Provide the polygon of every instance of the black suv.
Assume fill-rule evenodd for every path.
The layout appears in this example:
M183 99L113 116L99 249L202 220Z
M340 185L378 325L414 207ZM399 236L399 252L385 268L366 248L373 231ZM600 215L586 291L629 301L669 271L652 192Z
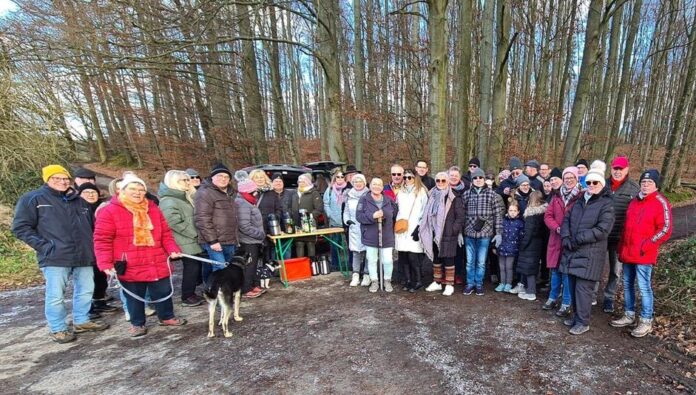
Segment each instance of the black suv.
M332 169L345 165L341 162L327 161L319 161L317 162L310 162L300 166L296 165L278 164L264 164L251 166L241 169L248 172L257 169L261 169L270 177L276 172L282 174L285 187L293 189L297 188L297 179L299 175L306 173L311 173L316 181L318 175L322 175L328 184L331 176L330 174Z

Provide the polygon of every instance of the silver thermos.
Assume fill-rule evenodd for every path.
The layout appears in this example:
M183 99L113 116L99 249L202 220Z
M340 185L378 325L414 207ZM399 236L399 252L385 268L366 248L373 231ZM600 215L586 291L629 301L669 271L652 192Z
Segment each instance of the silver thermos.
M322 256L320 263L320 271L322 275L326 275L330 273L330 266L328 260L326 256Z
M320 265L318 261L316 260L312 260L311 263L311 270L312 276L316 276L320 274Z
M269 214L268 217L268 222L270 233L273 236L277 236L282 234L280 224L278 219L276 215L274 214Z

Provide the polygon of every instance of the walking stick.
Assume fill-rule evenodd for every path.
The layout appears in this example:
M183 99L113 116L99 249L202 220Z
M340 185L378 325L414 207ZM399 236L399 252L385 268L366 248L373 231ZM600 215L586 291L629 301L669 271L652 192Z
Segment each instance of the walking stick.
M382 216L378 220L378 260L380 276L380 289L384 292L384 272L383 261L381 258L383 239Z

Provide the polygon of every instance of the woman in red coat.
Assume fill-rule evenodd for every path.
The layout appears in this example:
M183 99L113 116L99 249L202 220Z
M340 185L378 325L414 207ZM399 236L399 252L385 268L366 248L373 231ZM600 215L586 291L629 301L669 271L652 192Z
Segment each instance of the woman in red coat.
M115 265L116 261L126 261L125 272L118 275L127 300L127 306L131 321L130 335L134 337L146 335L144 304L143 300L147 291L154 302L171 294L170 269L166 258L180 258L180 250L160 209L152 202L145 198L146 186L142 180L133 175L127 175L120 185L120 193L113 197L110 204L100 211L95 227L94 236L94 245L99 269L111 275L116 273ZM175 317L171 297L155 304L160 324L166 326L183 326L187 321Z

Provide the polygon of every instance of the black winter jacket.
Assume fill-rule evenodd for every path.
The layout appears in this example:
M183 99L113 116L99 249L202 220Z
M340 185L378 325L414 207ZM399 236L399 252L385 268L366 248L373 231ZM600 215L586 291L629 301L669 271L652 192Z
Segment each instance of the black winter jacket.
M269 214L275 214L278 221L282 220L282 204L277 193L271 189L257 194L257 201L256 206L260 211L262 219L264 230L266 234L270 234L270 231L268 219Z
M615 191L609 193L613 195L615 222L608 239L610 244L618 244L624 229L626 214L630 201L638 195L640 188L636 182L630 179L626 179L624 183ZM611 185L611 179L607 179L606 186Z
M93 230L94 226L93 211L88 203L77 194L74 190L70 189L67 194L61 193L44 185L38 189L24 194L18 201L12 226L12 231L15 236L29 245L36 251L39 267L51 266L66 267L89 266L96 264L93 242Z
M580 196L571 210L565 217L561 229L561 234L563 250L559 268L560 272L570 274L586 280L599 281L606 258L607 250L607 239L614 223L613 201L611 197L609 188L605 187L601 192L592 196L587 202L584 196Z
M545 254L548 240L548 229L544 222L544 214L548 206L546 203L541 206L535 207L527 207L524 216L524 234L520 246L517 264L517 272L526 275L537 275L539 268L539 264L542 258Z

